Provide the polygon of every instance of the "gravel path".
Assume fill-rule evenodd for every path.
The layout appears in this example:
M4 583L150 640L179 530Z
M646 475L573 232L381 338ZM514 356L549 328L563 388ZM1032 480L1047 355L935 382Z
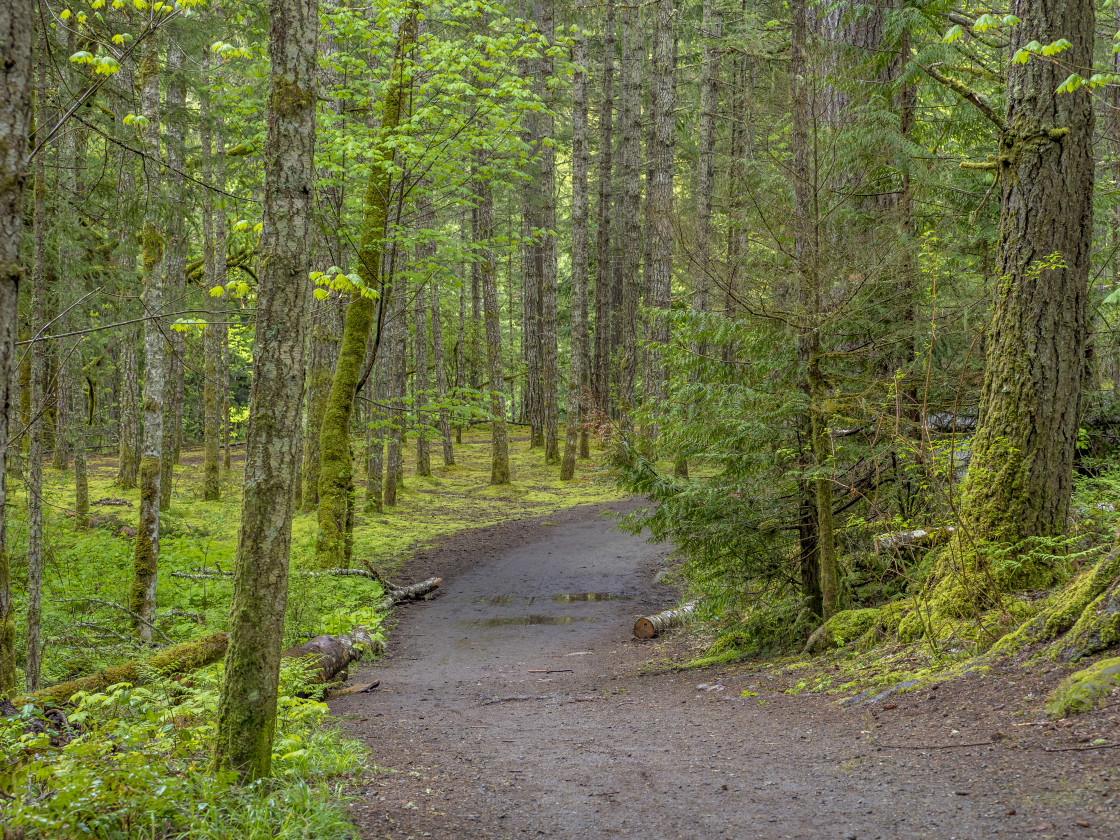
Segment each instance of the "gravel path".
M789 678L765 676L760 663L682 673L663 669L681 642L634 642L630 635L635 617L673 603L673 592L652 580L667 550L617 531L599 508L574 509L539 520L514 522L469 532L413 559L404 575L411 580L437 574L446 578L439 599L402 608L387 658L352 675L355 684L380 678L380 690L338 698L330 704L347 729L368 742L380 765L397 772L377 774L357 793L352 813L366 838L754 838L1120 838L1120 750L1082 750L1088 738L1117 741L1120 735L1108 709L1071 728L1044 723L1038 708L1045 691L1061 674L1028 674L1019 669L842 708L833 697L785 694Z

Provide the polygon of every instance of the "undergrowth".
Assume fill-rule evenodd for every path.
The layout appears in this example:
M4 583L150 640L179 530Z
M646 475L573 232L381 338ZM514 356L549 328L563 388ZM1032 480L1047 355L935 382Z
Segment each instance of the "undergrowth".
M327 721L328 707L312 697L322 688L309 683L306 665L289 663L283 671L273 755L273 777L241 788L230 773L211 773L208 767L215 727L221 666L198 672L178 682L154 674L144 686L114 685L103 693L74 695L75 708L66 718L53 711L45 717L30 706L0 721L0 788L5 826L24 830L30 838L122 840L216 840L235 837L250 840L313 838L320 840L353 837L340 792L347 783L373 769L363 744L345 737Z

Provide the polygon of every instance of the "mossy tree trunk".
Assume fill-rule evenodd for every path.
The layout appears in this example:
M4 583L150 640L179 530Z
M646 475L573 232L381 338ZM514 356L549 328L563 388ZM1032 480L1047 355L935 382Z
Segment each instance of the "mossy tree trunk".
M166 381L165 341L158 318L163 308L163 239L158 225L163 213L154 177L145 178L145 212L141 234L141 259L144 282L142 305L146 319L144 325L145 369L142 402L143 429L139 472L140 496L139 519L133 557L133 579L130 590L129 608L145 620L133 619L133 628L143 642L151 642L154 617L159 547L159 517L164 404ZM140 71L141 111L147 122L143 129L143 144L149 160L159 160L160 105L159 98L160 69L158 39L154 34L145 42Z
M503 380L502 337L495 265L492 244L493 235L493 196L490 182L483 174L475 179L478 226L477 231L481 251L478 255L481 278L486 338L492 436L491 485L509 484L511 480L508 449L508 438ZM485 170L486 158L479 152L479 173Z
M35 4L30 0L10 0L0 5L0 53L6 57L0 64L0 88L6 92L0 104L0 697L15 689L15 628L6 527L7 473L9 419L15 406L13 372L15 364L15 343L18 324L18 299L22 268L20 261L20 246L23 234L23 207L28 137L31 120L31 95L33 80L33 51Z
M416 448L416 476L431 476L430 447L427 432L431 425L428 420L427 397L428 383L427 298L427 288L430 281L423 278L433 273L436 245L434 241L425 241L416 247L417 266L421 279L416 289L413 303L415 384ZM421 229L432 229L435 225L435 212L427 195L421 195L417 215L417 226ZM422 183L419 188L422 194L425 188Z
M386 416L383 406L385 391L385 359L387 354L381 353L375 363L375 369L369 385L373 401L370 414L371 427L367 437L367 456L366 475L367 483L365 508L367 512L381 513L384 469L385 433L384 423Z
M241 521L235 565L229 641L221 689L213 763L215 770L235 770L244 781L269 775L275 721L294 505L293 491L300 462L302 439L302 397L305 378L308 282L314 202L315 89L317 73L318 0L269 0L270 14L268 128L263 156L265 176L260 283L258 287L253 375Z
M1084 87L1072 94L1056 92L1073 67L1079 71L1093 64L1094 4L1089 0L1052 3L1041 0L1016 0L1011 9L1022 22L1011 29L1012 52L1034 40L1045 44L1062 37L1070 43L1060 62L1037 56L1008 68L1006 117L1000 136L998 161L1001 195L999 254L1000 280L992 322L986 334L986 362L979 417L961 510L974 538L1013 543L1030 537L1061 535L1066 526L1081 408L1082 383L1088 334L1086 316L1093 217L1094 158L1092 145L1094 120L1090 93ZM1049 570L1039 570L1031 588L1049 583Z
M573 79L572 180L572 227L571 250L572 294L572 336L569 369L569 386L565 446L560 476L563 481L573 479L583 413L583 389L585 378L584 364L588 354L587 301L588 269L588 214L587 79L586 69L587 59L586 39L581 32L573 41L572 56L575 73Z
M397 490L403 487L403 463L404 433L407 422L406 395L407 315L404 273L402 265L400 273L389 281L392 288L389 297L389 317L387 327L387 341L386 378L389 419L383 498L385 506L395 506L397 502Z
M357 292L347 307L341 343L324 414L320 436L320 458L317 562L325 568L343 567L346 555L346 531L353 501L353 457L350 444L350 425L356 393L374 321L375 302L371 293ZM391 81L383 107L381 126L381 140L375 148L368 182L358 255L358 272L367 290L382 293L382 307L396 292L386 288L381 276L384 241L391 198L392 156L379 153L386 139L397 129L404 107L404 94L411 80L410 53L416 39L417 19L413 13L402 26L395 55Z

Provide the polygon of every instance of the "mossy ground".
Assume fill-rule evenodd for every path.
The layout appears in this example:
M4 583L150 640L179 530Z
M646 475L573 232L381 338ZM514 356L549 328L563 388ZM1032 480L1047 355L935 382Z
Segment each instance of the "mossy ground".
M69 679L137 657L125 611L86 599L126 605L133 568L134 540L129 536L137 523L140 490L115 487L116 453L89 458L91 517L101 524L81 533L73 531L74 477L71 471L44 470L46 567L44 575L44 634L47 638L44 679L47 683ZM456 466L444 468L435 456L431 478L414 476L415 440L410 437L405 456L405 486L398 494L398 504L379 514L364 513L364 469L359 469L358 510L354 529L356 566L365 560L392 578L408 553L460 531L516 518L543 515L566 507L612 500L621 497L594 448L592 460L578 462L574 481L560 482L558 466L544 466L543 449L529 450L527 436L515 436L510 451L514 486L490 489L490 426L480 425L463 432L463 444L456 447ZM233 569L241 496L242 448L233 448L233 469L222 476L222 501L205 501L202 447L185 449L175 472L171 509L161 515L161 545L157 594L157 643L182 642L227 629L232 583L222 578L191 580L171 576L196 569ZM363 578L300 577L292 575L285 629L285 646L318 632L343 632L352 625L352 615L369 608L377 597L376 585ZM13 477L8 537L16 593L25 592L27 531L24 484ZM293 526L292 569L313 569L318 516L313 512L297 514ZM23 626L26 602L18 600L16 625Z

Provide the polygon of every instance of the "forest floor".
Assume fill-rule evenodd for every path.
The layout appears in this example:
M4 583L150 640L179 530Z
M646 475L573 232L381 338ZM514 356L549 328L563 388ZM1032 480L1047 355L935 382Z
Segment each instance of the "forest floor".
M634 508L634 501L586 506L463 532L412 557L398 574L404 579L443 576L442 596L398 610L388 655L350 675L355 684L380 679L379 690L337 698L330 704L346 732L368 743L382 771L352 790L351 816L365 838L512 838L517 837L786 838L1114 838L1120 836L1120 754L1101 745L1120 742L1120 708L1108 708L1068 721L1049 721L1042 704L1066 670L1031 671L1015 665L899 694L841 704L842 696L801 693L807 670L836 666L759 660L684 671L683 666L702 652L701 640L688 630L646 643L631 638L634 618L674 603L677 593L653 577L667 562L667 549L616 530L605 514Z

